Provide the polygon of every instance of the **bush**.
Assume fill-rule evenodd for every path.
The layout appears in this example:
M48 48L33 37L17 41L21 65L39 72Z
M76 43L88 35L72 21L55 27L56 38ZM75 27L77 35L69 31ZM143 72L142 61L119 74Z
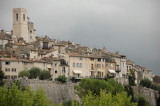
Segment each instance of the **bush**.
M3 80L5 76L3 71L0 69L0 86L3 86L4 84Z
M15 82L12 87L10 88L12 89L8 89L5 85L5 87L0 87L0 106L48 106L52 105L51 101L48 99L47 98L47 97L44 91L41 89L40 88L36 90L36 92L31 91L29 87L28 87L23 91L20 89L18 89L18 86L16 86Z
M67 78L64 76L59 76L54 80L59 81L62 83L66 83L67 82Z
M140 81L140 85L144 86L145 87L150 88L156 90L160 92L160 85L159 85L156 83L152 82L148 79L144 78L146 79L144 79Z
M84 96L88 94L88 90L90 90L93 94L100 95L100 89L105 90L108 92L110 92L114 95L117 93L124 91L124 89L122 85L113 79L108 79L107 83L105 80L93 79L82 79L78 86L75 86L75 90L78 95L82 98Z
M144 96L143 98L143 96L139 94L135 94L134 98L134 102L137 102L138 104L138 106L149 106L149 104L145 98Z
M74 84L76 81L75 77L72 77L71 80Z
M131 85L126 85L124 86L126 93L127 91L128 97L131 96L132 97L131 100L133 103L134 99L134 94L133 89Z
M133 76L129 75L128 79L129 81L129 85L131 86L135 86L136 84L135 85L135 80Z
M151 88L152 82L148 79L146 78L140 81L140 85L145 86L143 87Z
M32 78L36 79L38 77L39 77L41 69L37 67L33 67L35 68L31 68L29 71L30 74L29 79L34 79Z
M26 71L24 70L20 72L18 76L19 77L26 78L24 77L29 77L30 75L29 71Z
M45 80L50 79L50 72L46 70L44 70L40 72L39 80L40 79L41 80Z
M126 92L117 93L116 95L112 95L111 93L107 93L106 91L102 91L101 89L99 97L98 95L91 95L93 94L90 90L87 96L83 97L82 102L83 106L134 106L138 105L136 103L132 103L131 101L131 97L128 97Z

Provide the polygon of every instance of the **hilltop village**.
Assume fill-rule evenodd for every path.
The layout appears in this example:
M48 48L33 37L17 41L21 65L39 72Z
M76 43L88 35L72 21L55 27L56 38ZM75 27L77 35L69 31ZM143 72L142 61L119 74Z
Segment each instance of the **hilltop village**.
M128 77L130 74L130 70L134 70L135 76L135 83L139 83L141 79L147 78L152 81L152 72L144 67L136 64L130 60L128 60L126 56L118 53L120 52L113 53L109 52L106 48L100 49L95 48L91 49L89 47L83 46L74 42L66 41L60 41L54 40L46 36L44 37L40 37L36 36L36 31L34 28L34 23L29 21L30 20L27 14L27 10L22 8L13 8L13 30L10 32L1 29L0 36L0 68L4 71L6 79L18 79L19 72L24 70L28 70L34 67L38 67L43 70L43 69L49 71L53 82L59 75L63 75L68 78L68 80L74 77L79 80L83 78L104 78L108 76L113 78L119 82L123 84L128 84Z

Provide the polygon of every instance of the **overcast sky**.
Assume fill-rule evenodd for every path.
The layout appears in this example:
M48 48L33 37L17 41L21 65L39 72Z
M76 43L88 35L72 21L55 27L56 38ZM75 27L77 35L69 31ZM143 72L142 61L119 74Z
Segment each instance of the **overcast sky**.
M160 0L0 0L0 29L4 29L9 31L12 30L12 8L26 8L28 12L28 16L30 17L30 21L34 22L37 36L42 36L47 35L53 39L74 41L82 45L87 46L91 48L103 48L105 45L107 49L112 52L118 51L122 54L127 55L127 57L136 63L145 67L150 70L152 70L154 74L160 74Z

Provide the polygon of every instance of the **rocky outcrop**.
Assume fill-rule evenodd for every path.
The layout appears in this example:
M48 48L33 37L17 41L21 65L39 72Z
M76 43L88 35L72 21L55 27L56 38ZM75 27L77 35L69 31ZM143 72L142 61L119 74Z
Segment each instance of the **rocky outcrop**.
M133 86L133 89L145 97L148 102L152 105L157 106L157 99L159 98L159 94L158 91L148 88L140 86Z

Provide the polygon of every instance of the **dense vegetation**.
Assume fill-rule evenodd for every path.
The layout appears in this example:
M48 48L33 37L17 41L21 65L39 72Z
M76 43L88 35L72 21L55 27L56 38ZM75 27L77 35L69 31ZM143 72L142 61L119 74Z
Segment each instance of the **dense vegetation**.
M50 79L50 72L46 70L42 70L41 72L40 70L40 74L39 79L41 80L45 80Z
M35 79L39 77L41 69L37 67L33 67L35 68L31 68L29 71L30 74L29 79Z
M46 70L41 70L41 69L37 67L34 67L29 70L27 71L24 70L20 72L18 76L22 78L36 79L39 78L41 80L45 80L50 79L50 72Z
M0 86L3 86L4 84L3 80L5 76L4 77L4 73L0 68Z
M92 91L93 94L100 95L100 90L103 89L101 90L106 90L108 94L110 92L114 95L117 93L123 92L124 91L124 87L119 83L113 79L110 79L106 82L105 80L91 79L82 79L78 86L75 86L75 90L76 92L81 98L89 93L88 90Z
M159 85L156 83L150 81L150 80L146 78L140 81L140 85L145 87L150 88L156 90L160 92L160 85Z
M67 81L67 79L64 75L60 76L62 75L59 76L54 80L59 81L62 83L66 83Z
M12 87L9 90L5 85L4 87L0 87L0 106L48 106L52 104L52 102L48 99L47 98L44 91L41 89L37 89L35 92L30 90L30 88L28 87L23 91L20 89L18 89L18 86L16 86L15 82Z
M29 71L24 70L20 72L18 76L19 77L24 78L28 78L30 75Z

